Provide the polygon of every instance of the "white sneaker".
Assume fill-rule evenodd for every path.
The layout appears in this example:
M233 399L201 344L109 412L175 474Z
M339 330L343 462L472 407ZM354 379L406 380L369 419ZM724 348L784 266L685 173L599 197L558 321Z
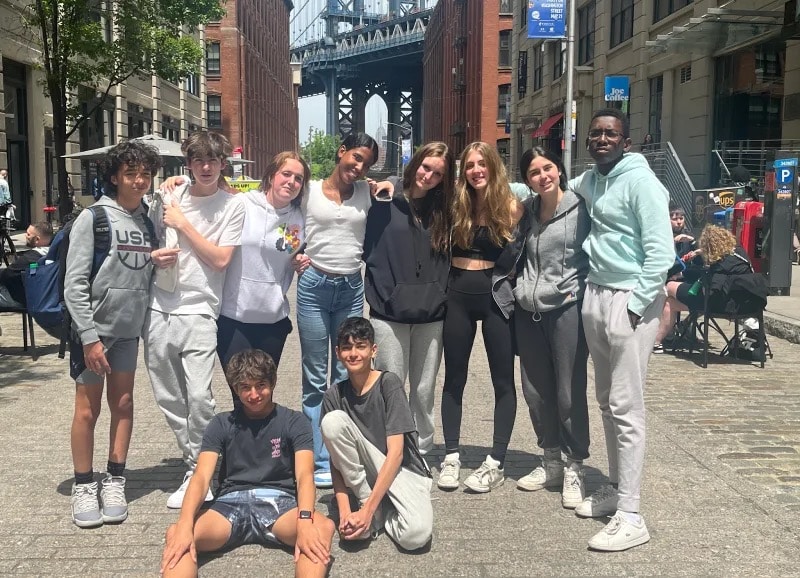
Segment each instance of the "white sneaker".
M530 473L524 476L517 481L517 488L527 491L536 491L548 487L557 487L562 485L564 476L564 463L560 460L555 461L543 461L542 465L536 468Z
M437 482L437 486L441 489L446 490L453 490L458 489L460 482L460 472L461 462L457 459L446 459L441 463L440 470Z
M113 476L107 473L102 481L102 487L100 493L100 499L102 503L102 517L104 523L119 523L127 519L128 513L128 506L125 494L125 489L126 479L121 476Z
M618 495L618 491L611 484L606 484L600 488L593 494L583 500L575 509L575 514L581 517L598 517L609 516L615 513L617 509Z
M602 551L614 552L621 551L646 543L651 539L643 518L639 515L639 523L634 525L624 514L617 512L612 517L609 523L599 532L589 540L588 545L591 549Z
M566 466L563 471L562 500L562 507L566 509L574 509L584 501L584 474L582 469L574 470Z
M486 493L500 486L504 483L504 470L496 467L488 462L489 457L487 455L487 460L482 463L481 466L466 478L464 484L468 489L478 493Z
M72 520L79 528L88 528L102 526L103 522L103 517L101 513L97 495L98 489L98 485L96 481L88 484L73 484L72 488L71 499Z
M193 471L187 471L184 477L184 479L177 491L170 495L167 501L167 507L171 509L180 509L181 507L193 473ZM213 494L209 486L205 501L209 501L213 500Z

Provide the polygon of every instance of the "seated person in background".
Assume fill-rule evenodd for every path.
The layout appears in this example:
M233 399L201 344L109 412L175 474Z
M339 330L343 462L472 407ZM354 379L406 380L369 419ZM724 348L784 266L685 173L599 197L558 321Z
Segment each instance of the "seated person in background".
M250 349L237 353L230 360L225 370L228 383L242 402L231 412L218 413L206 427L195 471L189 482L177 523L168 528L160 572L165 576L197 576L197 551L216 551L250 543L263 544L272 543L294 547L295 575L304 577L325 576L330 562L330 548L335 528L331 520L314 510L316 491L313 478L314 460L311 424L303 414L278 405L272 399L278 371L271 357L263 351ZM217 463L221 457L220 486L214 501L204 504Z
M0 307L26 307L25 293L22 279L23 271L29 268L30 264L36 262L47 254L49 246L53 237L53 229L49 222L39 222L29 226L26 231L26 245L30 250L17 254L16 258L7 268L0 270Z
M682 258L690 252L695 252L696 248L696 243L691 231L686 225L686 218L684 208L675 206L670 208L670 217L675 247L675 251L677 256ZM688 260L690 260L696 255L692 255Z
M405 550L419 549L429 542L432 534L433 516L430 494L432 482L429 470L418 450L417 431L402 382L394 373L372 370L372 360L377 352L373 327L367 319L349 317L338 330L336 354L348 373L348 379L331 386L325 393L322 406L321 429L324 442L330 453L333 488L339 512L339 539L348 540L371 539L382 524L391 539ZM360 506L356 511L352 511L348 490L353 493Z
M710 280L709 310L723 312L725 304L722 300L726 297L715 289L722 286L724 276L740 275L754 272L746 252L736 242L735 236L722 227L707 225L704 229L698 242L699 250L706 267L698 278L684 281L669 281L666 285L667 296L654 347L654 353L663 352L662 342L676 322L676 316L679 311L702 310L704 306L703 281Z

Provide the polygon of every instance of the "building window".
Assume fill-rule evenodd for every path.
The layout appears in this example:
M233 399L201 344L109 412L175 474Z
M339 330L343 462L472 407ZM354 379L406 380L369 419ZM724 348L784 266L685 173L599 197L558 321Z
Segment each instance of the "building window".
M544 54L543 50L544 44L541 44L534 49L533 79L534 91L541 89L543 85Z
M503 84L498 87L498 117L497 115L498 122L505 122L509 111L510 99L510 84Z
M530 9L527 0L522 0L518 3L521 9L521 16L520 21L523 29L527 28L529 11Z
M654 0L654 13L653 22L657 22L662 19L671 14L691 4L693 0Z
M509 167L510 159L510 139L500 139L496 141L497 151L503 162L506 167Z
M185 79L185 90L191 94L195 96L199 96L200 92L200 80L198 75L194 73L188 75Z
M518 95L522 97L527 93L528 74L528 52L526 51L519 51L518 58L517 77Z
M552 43L553 69L553 80L557 80L562 76L566 66L566 42L562 41Z
M513 15L513 4L512 0L500 0L499 13L501 15ZM527 2L523 2L523 4L527 4Z
M209 75L219 75L221 70L220 65L220 42L210 42L206 44L206 73Z
M500 68L511 68L511 30L504 30L499 32L499 58L498 62Z
M209 128L222 128L221 100L221 95L207 95L207 115Z
M663 76L659 76L649 79L649 92L650 96L649 111L649 132L653 138L653 142L661 142L661 122L663 95Z
M680 69L680 84L684 84L690 81L692 77L692 72L691 63L690 65L685 66Z
M578 11L578 52L577 65L584 65L593 61L594 55L595 29L596 7L595 0L592 0Z
M634 5L633 0L611 0L611 28L610 47L614 47L632 37L633 33L633 15Z

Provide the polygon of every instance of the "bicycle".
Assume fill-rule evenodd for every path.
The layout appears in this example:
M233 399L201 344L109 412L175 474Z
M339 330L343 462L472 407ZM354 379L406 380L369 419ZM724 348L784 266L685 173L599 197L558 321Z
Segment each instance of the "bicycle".
M5 216L3 210L3 216L0 216L0 257L7 268L15 257L16 251L10 232L12 229L13 220Z

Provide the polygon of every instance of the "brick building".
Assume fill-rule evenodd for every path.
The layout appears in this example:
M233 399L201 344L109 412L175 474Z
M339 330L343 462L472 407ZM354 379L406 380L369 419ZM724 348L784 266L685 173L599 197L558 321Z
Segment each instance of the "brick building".
M485 0L481 2L470 2L463 0L440 0L430 20L426 31L423 61L424 73L423 105L424 113L424 140L444 140L458 153L470 142L481 140L495 145L508 165L510 144L507 126L511 85L511 34L513 23L512 2L508 0Z
M255 162L244 168L245 173L254 178L259 179L272 156L281 151L297 149L297 111L290 66L289 43L289 14L293 7L291 0L228 0L225 4L226 15L222 21L206 26L206 62L208 126L210 130L218 130L227 136L234 147L243 147L242 157Z

